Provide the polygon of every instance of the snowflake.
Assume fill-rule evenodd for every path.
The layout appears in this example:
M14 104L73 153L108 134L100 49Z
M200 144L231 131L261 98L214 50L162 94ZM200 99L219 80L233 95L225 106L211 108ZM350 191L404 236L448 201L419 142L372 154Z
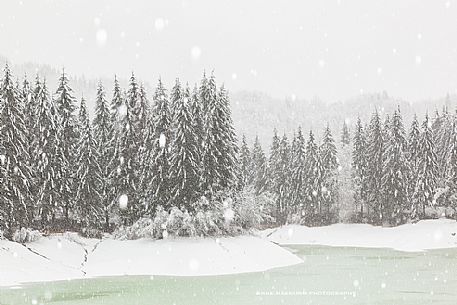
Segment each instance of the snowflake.
M127 109L126 105L123 104L119 106L118 109L117 108L119 118L121 119L126 116L127 112Z
M162 18L158 17L160 18L156 18L154 24L155 30L159 32L164 30L165 26L168 25L168 20L166 20Z
M106 44L108 36L107 33L108 32L104 29L98 29L96 33L96 39L98 46L102 47Z
M128 204L128 196L126 194L122 194L119 198L119 207L121 210L125 210L127 208Z
M193 60L198 60L200 58L202 51L200 47L198 46L193 46L191 49L191 56Z
M162 133L161 132L159 139L159 146L160 148L164 148L166 144L166 136Z

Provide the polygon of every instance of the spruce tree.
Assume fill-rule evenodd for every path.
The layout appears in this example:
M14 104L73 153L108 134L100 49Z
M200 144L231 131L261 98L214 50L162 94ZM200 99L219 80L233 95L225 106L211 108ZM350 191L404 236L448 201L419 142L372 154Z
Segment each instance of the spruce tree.
M252 163L251 167L252 183L254 187L255 194L258 195L266 191L267 187L267 162L266 157L261 146L258 136L256 136L253 147L252 152Z
M350 135L349 128L346 121L344 121L342 130L341 135L341 142L343 147L349 145L350 143Z
M116 76L115 75L113 91L113 96L110 103L110 112L112 131L109 150L110 150L109 167L108 171L109 175L110 187L108 196L111 198L111 210L118 205L119 196L123 195L123 179L121 179L122 166L121 162L123 159L121 154L122 150L122 147L120 142L123 128L122 124L127 113L127 104L125 100L125 96L122 91ZM106 218L105 220L105 229L106 227Z
M297 134L295 138L295 150L293 164L293 168L291 169L292 177L291 181L292 205L292 213L300 212L298 211L305 213L306 211L301 211L304 205L307 200L307 179L306 146L305 140L302 131L301 127L299 127Z
M111 115L110 110L103 85L99 82L97 89L96 102L95 117L93 123L93 137L96 144L96 153L99 158L100 178L100 183L99 194L103 211L104 225L105 230L109 230L110 216L110 210L113 200L113 195L111 189L111 184L112 166L111 168L112 157L114 153L113 144L113 123L111 119Z
M448 190L446 196L446 200L449 206L455 209L457 208L457 121L454 119L452 126L452 134L450 142L450 148L448 156L448 165L449 163L446 182L446 186Z
M321 224L324 219L323 210L326 205L325 194L328 192L325 184L325 170L323 165L319 148L316 143L314 135L312 131L310 131L306 149L306 166L307 170L306 174L307 196L307 209L305 221L312 225Z
M439 178L445 182L446 173L448 172L449 162L450 144L452 137L453 132L452 127L454 122L454 118L449 114L445 107L440 117L441 123L438 130L436 132L435 139L437 158L439 169ZM444 185L440 183L441 186L445 186Z
M435 143L432 129L432 125L427 114L422 125L422 132L419 145L419 155L417 179L414 196L416 203L412 211L412 218L416 218L420 208L421 210L420 218L426 218L426 206L430 207L435 205L434 196L436 189L438 174L438 168Z
M368 129L367 142L367 162L368 166L367 170L368 178L367 182L368 186L367 200L372 212L372 221L377 224L381 224L384 218L382 214L384 201L382 190L383 162L384 160L384 144L383 131L381 125L381 120L377 111L375 111L372 116Z
M62 178L60 181L61 205L66 223L67 228L70 224L70 212L74 203L76 184L74 173L76 168L76 161L75 157L76 145L78 140L77 125L75 114L76 106L76 101L73 96L72 89L69 87L67 75L63 72L59 80L59 85L55 95L55 100L58 114L59 134L57 143L59 158L62 162Z
M277 195L277 219L278 223L282 224L286 223L289 210L289 204L291 195L290 192L290 166L289 168L290 161L291 151L287 136L284 134L280 142L279 147L279 163L277 169L278 170L276 180L275 182Z
M367 202L368 190L367 186L368 178L368 171L367 144L366 133L363 127L360 117L358 117L354 137L354 143L352 155L353 178L354 182L355 194L355 200L356 204L360 205L360 220L363 220L364 214L364 207Z
M171 194L171 181L169 176L170 166L170 149L172 137L172 130L171 125L172 119L167 94L160 78L153 97L154 103L154 107L152 113L152 123L154 132L152 161L152 178L149 187L150 197L152 201L151 206L151 212L152 214L155 207L160 206L167 210L171 208L170 202Z
M250 185L251 185L253 176L253 163L251 157L251 153L247 144L245 135L243 133L242 139L239 158L240 164L238 187L241 190Z
M111 101L110 108L111 120L113 127L113 142L116 142L115 138L120 132L121 126L120 122L124 117L126 110L126 104L123 98L122 93L117 77L115 77L114 82L113 97Z
M171 195L174 205L180 208L184 208L191 212L196 209L195 203L199 196L198 187L198 181L200 164L198 144L196 141L193 120L190 108L189 96L186 92L182 93L179 81L178 79L172 91L172 104L176 106L174 121L174 128L175 134L172 149L171 159L170 178L173 183Z
M325 128L321 147L320 147L322 162L325 170L329 172L333 172L337 169L338 165L337 155L337 151L335 143L329 125L327 124L326 128Z
M0 188L0 215L4 220L4 235L11 238L14 230L27 226L31 223L32 211L27 211L30 205L27 201L30 197L29 193L31 174L28 162L29 158L26 144L27 140L27 134L22 107L19 99L20 94L13 84L13 78L8 65L6 65L0 91L0 161L2 182Z
M200 100L203 114L203 124L205 129L205 133L208 133L208 129L210 128L210 119L212 115L212 111L214 110L217 98L217 88L215 78L213 74L211 75L209 79L206 77L206 73L204 73L203 77L200 84L199 91Z
M337 199L338 193L338 173L337 169L339 164L337 156L337 151L335 143L329 126L327 123L326 129L325 127L322 143L319 150L320 152L320 157L322 164L324 177L322 195L324 199L324 205L326 209L324 217L324 222L330 222L332 217L331 213L331 209Z
M115 184L114 185L116 192L115 199L119 200L120 206L119 204L121 218L124 225L130 225L138 219L142 210L138 201L138 192L136 159L136 155L138 152L136 143L134 141L135 137L133 133L133 123L130 105L126 96L122 99L124 102L121 119L119 123L119 133L117 137L114 164L116 168ZM127 206L123 205L120 199L127 197Z
M203 155L204 151L206 135L205 122L205 114L203 108L203 104L200 98L199 91L196 84L192 93L191 102L191 109L192 115L194 119L194 127L196 132L195 136L197 140L198 146L200 150L200 155Z
M410 175L408 191L409 195L409 202L412 204L414 200L413 196L418 174L418 170L420 149L420 138L421 134L418 120L416 115L414 115L409 132L408 137L407 146L408 144L407 153L407 157L410 168ZM411 209L412 205L409 208Z
M139 188L139 199L143 208L143 213L150 211L149 185L153 174L151 165L152 165L151 159L152 159L153 152L154 132L151 121L150 105L143 85L140 85L139 94L139 98L137 103L136 116L136 125L135 132L138 136L136 140L138 144L138 151L136 159L138 166L137 172Z
M268 188L271 193L277 194L278 190L278 181L280 173L280 140L277 133L277 129L274 129L273 134L272 143L270 149L270 153L268 163Z
M24 122L26 126L27 137L27 141L26 143L28 152L30 157L33 156L33 141L36 135L36 133L34 129L34 125L36 121L37 105L34 96L33 91L26 77L23 82L23 85L21 93L21 99L23 104L24 114ZM35 174L33 168L33 164L30 164L32 169L32 174Z
M409 171L409 166L407 158L407 143L400 110L399 109L394 112L391 122L390 131L390 136L387 141L384 165L384 171L382 179L382 188L385 199L384 207L385 211L381 211L383 215L386 215L388 221L392 224L397 225L405 221L403 213L407 205L409 197L408 194L408 184L410 176Z
M28 153L26 161L30 169L29 192L29 198L27 198L29 218L33 220L36 212L35 208L37 199L36 198L36 170L35 165L33 161L34 149L33 143L36 133L33 127L36 120L36 103L33 97L33 91L25 75L22 85L19 98L22 105L20 106L24 111L23 115L26 128L26 140L25 144Z
M37 104L36 122L32 128L37 132L33 142L34 152L34 162L36 170L36 175L37 205L40 212L41 228L49 228L52 226L61 200L60 181L62 178L62 165L64 161L61 154L59 154L57 145L60 133L56 106L49 93L45 81L36 89L34 98Z
M101 203L102 199L102 171L99 165L100 157L98 153L97 144L92 134L92 130L89 119L84 99L82 99L79 110L79 128L80 135L77 147L78 153L78 167L76 173L77 184L75 210L78 217L78 222L82 232L92 227L99 227L102 217L103 207Z
M234 187L236 182L237 165L236 160L237 148L235 132L233 126L227 93L223 87L221 87L214 102L210 105L209 114L207 120L207 131L203 157L203 162L202 166L203 170L202 175L203 180L202 185L202 190L206 196L210 198L217 192ZM212 79L210 77L210 84Z

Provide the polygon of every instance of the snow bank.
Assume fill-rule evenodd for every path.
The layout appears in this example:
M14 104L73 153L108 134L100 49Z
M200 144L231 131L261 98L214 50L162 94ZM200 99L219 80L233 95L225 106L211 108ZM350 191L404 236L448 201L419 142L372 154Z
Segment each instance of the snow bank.
M290 225L284 226L272 232L271 230L260 232L261 235L276 243L284 245L298 244L317 245L362 247L391 248L402 251L421 251L429 249L450 248L457 247L457 221L446 219L440 219L438 220L427 220L421 221L415 224L407 224L392 228L378 227L366 224L338 224L322 227L310 227L295 225Z
M165 275L188 276L213 275L250 272L263 271L268 269L300 263L301 259L284 249L264 239L252 236L228 237L218 239L210 238L155 240L142 240L124 241L108 239L100 240L81 238L74 234L66 234L42 238L38 241L24 245L0 239L0 286L15 285L22 282L28 282L62 280L87 277L125 275Z

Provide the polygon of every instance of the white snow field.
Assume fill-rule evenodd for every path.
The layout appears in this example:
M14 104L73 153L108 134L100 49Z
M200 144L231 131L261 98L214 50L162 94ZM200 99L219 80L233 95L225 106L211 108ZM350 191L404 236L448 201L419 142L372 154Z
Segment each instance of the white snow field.
M275 230L268 230L260 232L260 235L272 241L281 245L303 244L310 245L344 246L357 247L390 248L402 251L414 252L432 249L450 248L457 247L457 224L456 220L442 219L436 220L426 220L420 221L414 224L407 224L396 227L384 227L374 226L367 224L337 224L321 227L310 227L295 225L287 225Z
M322 227L308 227L296 225L290 225L258 232L259 237L247 236L216 238L181 238L161 240L149 240L145 239L125 241L106 238L102 240L83 238L74 233L68 233L42 238L38 241L24 245L0 239L0 286L11 286L26 282L50 281L102 276L133 275L163 275L186 276L216 275L262 271L273 268L301 263L302 260L279 245L298 244L361 247L388 248L404 251L419 251L433 249L457 247L457 221L440 219L421 221L415 224L407 224L392 228L378 227L365 224L338 224Z
M166 275L189 276L212 275L265 271L272 268L286 266L301 263L301 259L277 245L259 237L249 236L214 238L185 238L161 240L141 240L125 241L109 239L98 240L82 238L73 233L40 238L37 242L28 243L24 245L0 239L0 286L9 286L27 282L52 281L101 276L130 275Z

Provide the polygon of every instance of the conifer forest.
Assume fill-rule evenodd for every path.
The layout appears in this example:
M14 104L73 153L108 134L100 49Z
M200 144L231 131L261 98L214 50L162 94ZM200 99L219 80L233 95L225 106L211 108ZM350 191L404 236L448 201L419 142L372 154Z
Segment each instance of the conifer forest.
M348 221L393 226L428 218L455 217L457 205L457 116L453 110L444 108L434 113L417 114L411 122L403 122L401 109L382 115L375 108L369 121L357 120L353 126L341 121L342 130L332 131L327 124L322 126L321 137L317 137L314 130L303 130L299 125L293 134L282 134L274 128L269 147L262 147L258 137L250 144L244 135L236 133L232 121L228 89L217 83L214 74L204 74L199 84L191 85L178 79L169 89L159 79L154 92L147 92L132 72L127 88L122 88L115 77L112 89L99 82L97 87L94 118L90 118L84 97L77 99L65 72L61 74L58 84L49 84L37 74L33 81L26 78L18 80L6 64L1 78L0 99L0 154L1 160L0 229L5 237L12 238L17 231L23 228L52 232L75 230L89 236L122 229L124 234L141 234L136 231L148 230L152 236L163 238L165 221L174 234L182 236L232 234L253 228L262 228L294 223L310 226L320 226L341 222L342 196L350 193L351 203Z

